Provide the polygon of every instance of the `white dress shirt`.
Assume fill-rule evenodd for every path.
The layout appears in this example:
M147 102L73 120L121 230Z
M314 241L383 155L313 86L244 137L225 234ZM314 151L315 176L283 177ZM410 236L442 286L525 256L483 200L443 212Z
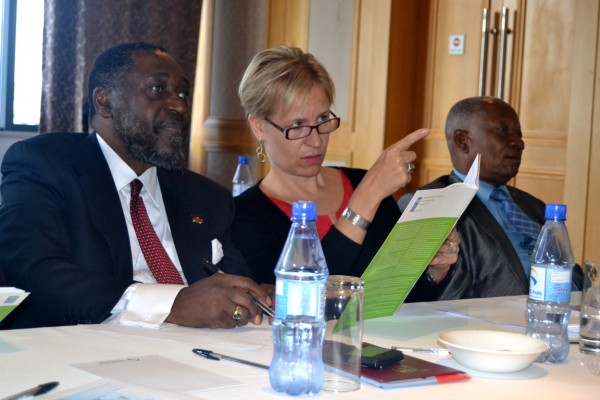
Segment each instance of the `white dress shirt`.
M131 194L130 183L135 179L139 179L143 185L140 195L144 202L150 220L167 253L181 275L183 282L187 284L177 254L169 224L158 180L156 167L151 167L139 176L135 173L99 135L96 135L101 149L106 159L118 192L126 222L128 231L133 267L133 277L136 282L142 282L133 284L127 289L112 311L112 316L103 322L159 328L169 314L177 293L186 285L158 284L149 268L141 250L133 225L130 212L130 202Z

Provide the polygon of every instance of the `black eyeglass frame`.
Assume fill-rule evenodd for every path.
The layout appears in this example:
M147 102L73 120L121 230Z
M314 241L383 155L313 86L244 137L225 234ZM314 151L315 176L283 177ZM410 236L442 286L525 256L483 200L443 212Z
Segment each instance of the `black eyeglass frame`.
M264 120L277 129L282 132L287 140L297 140L302 139L308 137L312 132L315 128L318 134L328 134L338 129L341 123L341 119L334 113L331 110L330 113L334 117L315 125L306 125L296 126L288 128L283 128L273 122L269 119L265 117ZM289 131L294 129L298 129L301 128L311 128L307 135L301 137L293 138L289 138ZM328 132L320 132L319 127L329 123L334 120L338 122L336 128Z

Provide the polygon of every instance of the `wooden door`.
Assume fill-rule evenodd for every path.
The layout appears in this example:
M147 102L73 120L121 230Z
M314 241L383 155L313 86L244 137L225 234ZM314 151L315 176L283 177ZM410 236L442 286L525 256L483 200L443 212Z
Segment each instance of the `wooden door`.
M565 194L565 187L573 184L566 182L568 143L578 134L570 130L573 118L592 118L591 110L586 116L571 106L579 94L572 91L578 79L573 67L577 64L576 48L583 43L576 38L577 16L592 12L588 18L597 17L593 10L597 2L572 0L482 0L431 0L428 61L423 123L432 128L432 135L425 140L419 182L423 184L449 172L451 168L444 132L446 113L455 102L463 98L478 95L482 41L482 10L489 5L492 15L490 19L491 28L498 26L502 6L508 9L509 38L506 50L505 74L502 98L511 104L519 114L525 143L525 149L519 174L512 184L547 202L567 203L574 213L580 204ZM492 38L488 48L487 80L484 95L498 95L498 38ZM454 34L465 34L465 53L458 56L448 54L448 37ZM576 237L583 239L584 224L568 227ZM574 243L577 255L583 254L583 240ZM586 28L587 35L596 36L595 28L591 25ZM596 52L595 43L588 51ZM577 219L585 220L586 216L578 215ZM586 154L590 149L578 149ZM578 32L579 37L586 33Z

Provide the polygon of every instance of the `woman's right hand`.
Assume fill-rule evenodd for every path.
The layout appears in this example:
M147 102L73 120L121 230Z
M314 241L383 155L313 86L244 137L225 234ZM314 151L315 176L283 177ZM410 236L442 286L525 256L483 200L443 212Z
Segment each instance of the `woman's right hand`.
M409 183L412 178L412 171L409 171L409 163L416 161L416 152L409 150L413 144L422 139L429 134L429 129L420 129L409 134L384 150L368 171L355 191L349 203L349 207L368 219L374 215L381 201L386 197L394 193ZM367 203L371 206L367 208ZM361 209L362 213L358 210Z
M412 133L385 149L357 186L348 202L348 208L356 213L367 221L372 221L382 200L408 184L411 180L413 171L409 171L409 166L416 158L416 153L409 147L429 134L429 129L420 129ZM362 244L366 234L365 230L355 226L346 220L340 219L336 224L337 229L343 234L358 244Z

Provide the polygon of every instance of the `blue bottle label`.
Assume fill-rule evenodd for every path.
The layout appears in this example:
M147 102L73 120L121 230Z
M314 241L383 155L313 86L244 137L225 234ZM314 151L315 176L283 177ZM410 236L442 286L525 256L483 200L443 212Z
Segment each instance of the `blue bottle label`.
M534 300L552 302L570 302L571 290L571 279L572 269L568 269L550 267L543 265L532 265L531 269L529 297Z
M276 305L275 309L276 313L275 317L278 319L284 319L289 317L298 316L312 317L316 319L323 319L324 315L325 297L325 286L324 282L314 281L293 281L276 279Z

